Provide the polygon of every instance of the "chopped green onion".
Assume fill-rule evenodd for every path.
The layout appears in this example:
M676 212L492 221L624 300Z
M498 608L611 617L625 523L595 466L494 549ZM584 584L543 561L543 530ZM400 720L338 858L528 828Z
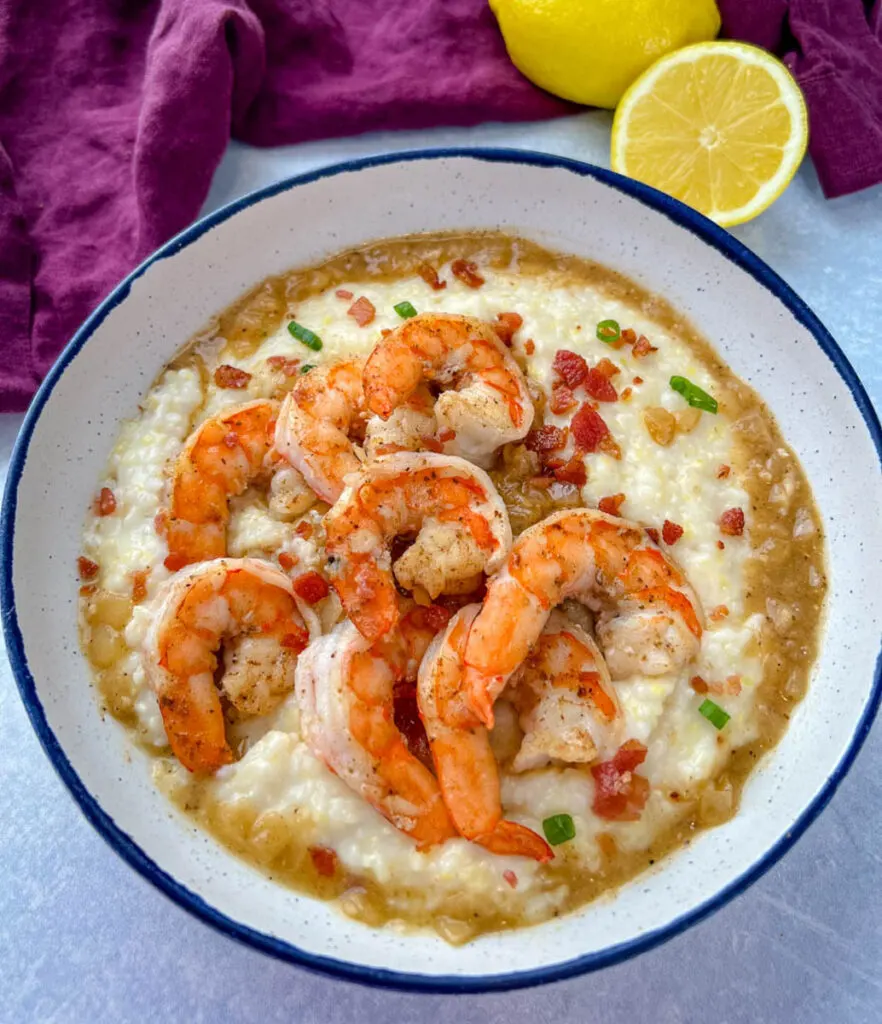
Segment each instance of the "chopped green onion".
M620 339L621 335L620 325L616 320L608 319L598 323L596 329L596 336L599 340L608 344L614 343Z
M308 363L301 366L299 371L301 375L307 373L311 370L315 368L315 364L308 364Z
M718 410L717 400L702 389L683 376L671 376L670 381L671 388L682 395L690 406L716 414Z
M408 301L403 301L393 306L395 311L401 318L405 319L413 317L417 315L417 311L413 305Z
M321 338L316 334L295 321L291 321L288 325L288 329L291 335L298 340L308 348L314 351L318 351L322 349L323 345Z
M729 721L731 716L722 708L710 699L705 699L700 706L698 710L716 729L721 730Z
M546 838L551 845L558 845L574 838L576 833L572 817L566 813L560 813L552 816L544 820L542 824Z

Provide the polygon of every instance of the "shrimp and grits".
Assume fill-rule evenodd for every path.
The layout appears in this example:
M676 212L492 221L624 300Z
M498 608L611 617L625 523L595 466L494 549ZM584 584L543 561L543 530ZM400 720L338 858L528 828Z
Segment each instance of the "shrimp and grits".
M806 688L819 637L826 586L822 528L803 471L762 402L666 302L602 266L493 233L422 236L384 241L263 282L209 323L161 373L120 433L86 521L79 567L81 632L100 702L150 755L155 783L185 813L255 867L373 926L432 927L448 942L464 942L486 931L543 922L614 889L738 810L740 788L765 751L776 743Z

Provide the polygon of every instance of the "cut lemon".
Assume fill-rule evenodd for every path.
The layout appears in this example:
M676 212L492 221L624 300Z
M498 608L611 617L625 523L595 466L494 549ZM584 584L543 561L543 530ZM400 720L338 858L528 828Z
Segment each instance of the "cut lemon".
M786 67L762 49L738 42L718 41L691 45L661 58L630 86L616 110L612 134L611 161L614 170L658 188L686 203L725 227L749 220L768 207L785 189L801 162L807 146L807 115L802 93Z

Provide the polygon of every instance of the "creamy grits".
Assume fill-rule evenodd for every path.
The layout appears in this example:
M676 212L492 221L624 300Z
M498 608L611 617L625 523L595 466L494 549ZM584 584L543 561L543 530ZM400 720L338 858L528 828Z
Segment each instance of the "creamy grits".
M826 586L822 528L804 473L767 408L675 311L609 269L500 234L464 234L389 240L262 283L211 322L159 375L133 418L123 425L86 519L80 565L82 636L100 702L151 756L155 782L174 803L232 849L281 882L337 902L344 913L378 927L388 922L434 928L446 941L460 943L488 930L538 923L573 909L622 883L689 841L696 830L721 823L736 813L742 784L763 753L777 742L808 683L819 639ZM704 627L695 658L666 675L633 674L612 682L622 736L641 750L642 803L634 814L612 815L598 802L596 764L555 762L520 773L511 769L523 733L508 690L499 698L490 739L499 770L504 817L550 838L548 822L566 816L572 836L554 844L551 861L497 853L459 836L423 849L324 764L306 741L297 694L291 687L274 705L249 716L224 699L225 731L235 757L211 774L190 772L172 755L156 695L145 670L148 634L165 589L180 567L170 555L165 525L174 466L193 430L241 403L284 397L311 368L367 354L414 311L463 314L496 325L526 379L535 412L530 434L497 450L488 468L516 536L558 509L597 508L645 528L683 574L700 604ZM314 642L346 618L342 603L327 582L324 517L330 506L311 493L281 514L268 479L259 478L230 500L225 555L260 560L313 587L297 597ZM425 742L412 690L396 689L395 719L412 751ZM567 601L562 612L590 633L596 624L580 605ZM410 596L423 605L466 598L433 598L416 586ZM585 417L596 426L586 441Z

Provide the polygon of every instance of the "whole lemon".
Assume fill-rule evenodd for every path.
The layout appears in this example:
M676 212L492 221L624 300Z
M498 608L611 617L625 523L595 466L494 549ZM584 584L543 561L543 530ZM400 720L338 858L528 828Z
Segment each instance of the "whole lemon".
M509 54L516 67L535 84L560 97L586 105L614 108L629 85L651 64L665 54L688 44L714 39L720 27L720 17L714 0L489 0L498 22Z

